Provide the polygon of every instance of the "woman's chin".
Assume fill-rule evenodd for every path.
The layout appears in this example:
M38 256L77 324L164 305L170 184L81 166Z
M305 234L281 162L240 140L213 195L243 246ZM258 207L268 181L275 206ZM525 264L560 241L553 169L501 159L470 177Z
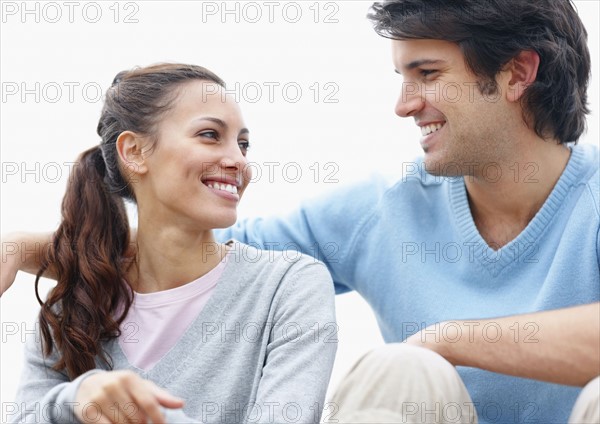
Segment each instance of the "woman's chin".
M224 216L216 217L211 223L211 228L214 229L222 229L230 227L236 223L237 219L237 213L229 216Z

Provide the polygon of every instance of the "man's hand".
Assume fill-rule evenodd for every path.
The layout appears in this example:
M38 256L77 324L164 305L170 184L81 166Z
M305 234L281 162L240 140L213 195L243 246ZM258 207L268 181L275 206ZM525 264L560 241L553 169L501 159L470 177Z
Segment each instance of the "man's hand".
M442 322L428 327L425 329L418 332L407 338L404 342L407 344L428 349L440 355L454 365L457 365L449 358L452 350L450 345L449 347L447 341L449 338L442 337L442 332L441 328L445 328L446 324Z
M431 325L406 339L405 343L426 348L440 354L453 365L474 367L498 373L575 386L583 386L600 374L600 303L494 319L446 321Z

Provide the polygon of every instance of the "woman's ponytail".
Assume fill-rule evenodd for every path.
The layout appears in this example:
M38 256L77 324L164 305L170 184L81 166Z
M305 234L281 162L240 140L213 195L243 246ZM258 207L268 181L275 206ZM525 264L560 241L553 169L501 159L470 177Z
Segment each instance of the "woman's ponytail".
M106 168L100 146L84 151L71 174L62 204L62 221L55 234L48 258L36 280L36 294L42 306L39 320L43 338L45 355L50 355L54 342L61 356L54 368L58 370L65 369L71 379L95 367L95 357L99 356L105 363L110 364L100 343L119 335L119 325L126 315L131 301L130 291L124 282L122 265L129 242L129 226L123 199L111 191L105 182ZM45 302L41 301L38 292L38 279L50 262L56 268L57 284ZM119 302L126 299L125 308L119 308ZM115 318L116 311L121 311L120 316Z

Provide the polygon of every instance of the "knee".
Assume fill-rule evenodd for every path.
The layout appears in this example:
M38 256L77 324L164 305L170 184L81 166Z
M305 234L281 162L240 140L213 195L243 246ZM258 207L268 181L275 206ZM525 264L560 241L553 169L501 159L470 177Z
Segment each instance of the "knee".
M455 372L455 367L440 355L428 349L410 345L403 343L391 343L371 351L362 358L357 365L357 367L366 367L370 368L374 367L385 370L392 373L396 370L406 376L407 373L415 373L421 375L426 372L442 373L447 372Z
M371 353L382 358L388 357L395 361L400 360L410 362L415 365L425 362L428 363L435 363L439 365L446 364L451 365L442 356L428 349L404 343L391 343L374 350Z
M599 403L600 399L600 375L589 382L584 388L581 393L581 396L591 400L595 403Z
M600 420L600 375L588 383L581 392L575 404L569 422L574 423L598 423Z
M472 403L467 391L455 368L440 355L430 350L401 343L384 345L368 353L357 363L340 385L334 397L333 401L346 411L353 410L373 409L391 411L395 414L401 414L404 407L418 407L424 403L431 405L455 403ZM398 419L390 422L399 422L403 415L395 415ZM363 420L354 422L368 422ZM474 422L470 419L466 422Z

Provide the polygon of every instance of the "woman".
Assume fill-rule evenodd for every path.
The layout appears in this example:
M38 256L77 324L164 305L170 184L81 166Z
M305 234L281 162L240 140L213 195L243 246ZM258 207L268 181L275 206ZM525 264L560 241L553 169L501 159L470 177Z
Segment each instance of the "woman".
M59 281L42 304L39 320L42 340L28 339L25 368L16 401L21 411L10 417L13 422L89 423L146 422L318 422L335 354L333 286L324 265L309 257L282 252L264 252L238 242L216 243L211 230L231 226L236 220L236 207L250 179L246 156L250 138L236 103L225 92L223 81L207 69L191 65L162 64L119 73L108 91L97 131L103 141L83 154L71 175L62 206L62 222L54 237L49 257L37 278L50 266ZM123 199L137 204L138 226L135 249L129 249L129 227Z

